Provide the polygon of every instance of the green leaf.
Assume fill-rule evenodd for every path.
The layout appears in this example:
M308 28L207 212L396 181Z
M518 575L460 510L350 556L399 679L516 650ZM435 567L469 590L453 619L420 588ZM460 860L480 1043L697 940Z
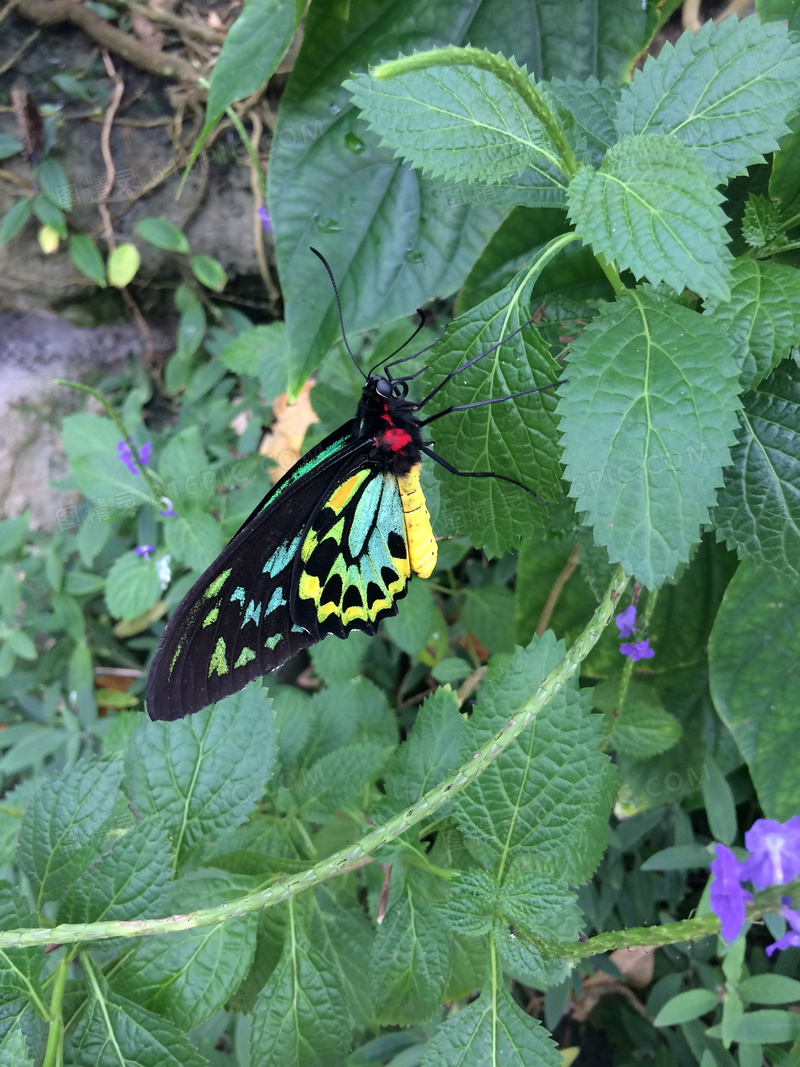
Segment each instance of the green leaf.
M700 1017L712 1011L720 1006L720 997L712 991L703 989L692 989L678 994L669 1000L658 1013L653 1021L656 1027L676 1025L687 1022Z
M660 871L683 870L708 866L712 858L707 848L694 844L686 844L667 847L648 857L641 865L641 871Z
M800 438L798 432L800 409L800 367L788 360L746 397L737 435L738 441L731 454L732 465L725 473L725 484L719 495L716 516L718 535L743 558L751 560L758 566L764 564L777 573L797 580L800 576Z
M406 881L405 891L386 914L375 941L371 967L373 999L376 1017L383 1025L412 1025L430 1017L441 1005L444 980L448 972L449 943L447 934L438 916L428 904L413 894Z
M139 221L136 225L136 230L139 235L150 244L162 250L186 254L190 253L190 246L182 230L168 219L162 218L146 218Z
M21 1027L14 1027L4 1037L0 1045L0 1067L34 1067L34 1061L31 1056L24 1034Z
M117 246L109 255L107 262L107 275L109 284L118 288L123 288L130 283L138 271L141 261L141 257L137 248L132 243L126 243Z
M164 529L168 551L177 559L195 570L202 571L215 559L223 547L224 539L219 521L206 511L200 510L197 506L184 508L182 505L178 516L165 519Z
M180 862L193 846L214 830L235 826L244 821L263 791L273 759L273 718L269 702L259 682L253 682L240 692L175 723L154 722L143 719L137 729L126 758L126 790L132 802L145 817L157 818L173 834L173 848Z
M476 588L467 587L463 590L464 600L460 619L465 630L472 633L490 654L513 651L515 644L515 601L513 592L505 586L486 585Z
M455 694L444 686L427 698L422 705L408 739L398 750L397 755L385 777L385 791L397 809L413 802L459 766L459 753L464 741L465 721L461 715Z
M116 800L122 769L119 763L80 762L61 771L55 771L40 779L36 795L26 809L21 828L17 858L22 870L31 882L39 909L45 901L58 899L77 876L85 870L89 862L99 856L103 846L96 838L98 834L105 841L104 825Z
M86 497L108 506L110 512L112 506L122 511L128 511L132 508L151 501L148 486L139 472L135 476L119 459L117 449L120 438L118 429L110 419L88 414L78 414L65 417L62 426L62 439L76 483Z
M434 911L449 930L471 937L480 937L491 930L496 901L500 888L494 877L488 871L476 870L456 873L448 881L449 895L434 903Z
M615 720L610 742L612 749L638 760L646 760L667 750L677 743L682 735L682 727L676 718L662 708L657 693L649 687L638 685L633 680L629 686L625 705L619 717Z
M0 954L0 1004L5 1004L22 996L33 1005L38 1014L42 1014L44 1003L44 995L40 982L40 975L43 961L41 951L36 949L1 949ZM38 925L37 918L27 899L18 888L0 880L0 930L14 930Z
M355 798L361 795L366 784L376 779L394 750L393 746L385 746L375 742L353 744L324 756L309 768L308 773L302 776L293 791L279 790L278 803L280 810L297 809L307 821L321 822Z
M755 248L760 248L766 245L780 234L782 230L780 209L777 204L763 196L757 196L751 193L745 206L742 218L742 236L747 244Z
M656 285L664 281L679 293L688 286L704 298L729 299L730 258L725 227L727 219L720 205L723 197L714 174L702 163L696 151L665 135L642 135L623 139L610 149L598 172L583 166L571 182L568 191L569 213L579 236L607 259Z
M15 517L0 520L0 557L13 556L26 540L31 518L30 511L26 511L22 514Z
M733 1036L733 1040L740 1043L771 1044L792 1041L800 1035L800 1016L792 1012L773 1009L764 1009L745 1013L740 1020Z
M573 345L569 366L569 380L558 403L564 447L563 459L577 510L587 513L597 543L608 547L609 556L650 589L655 588L671 577L697 541L722 479L722 468L729 463L738 403L736 372L725 331L705 318L643 290L627 294L602 312Z
M0 159L8 158L22 151L22 145L20 141L13 137L7 134L0 134Z
M371 639L368 635L356 631L349 634L344 642L335 635L329 635L309 650L315 673L328 684L347 681L360 676L363 664Z
M765 1004L771 1004L796 1003L800 997L800 981L780 974L760 974L747 977L738 983L737 990L742 998L747 1002Z
M138 1067L204 1067L207 1062L171 1022L108 989L105 979L96 967L90 964L91 973L89 1001L73 1034L68 1037L65 1059L72 1067L120 1067L134 1064Z
M780 820L789 818L800 807L800 782L786 754L794 743L796 728L796 688L794 680L800 664L800 587L743 561L729 585L711 634L709 653L711 695L718 714L729 730L747 764L765 816Z
M499 184L529 168L545 186L565 191L566 183L559 157L549 135L517 92L495 73L477 67L442 65L381 80L363 74L343 83L371 129L399 156L428 175L446 180ZM525 75L514 61L483 51L498 66L507 66ZM446 63L449 51L446 47L440 53Z
M16 202L5 214L0 222L0 246L6 243L16 235L31 215L33 208L33 200L29 196Z
M606 818L613 799L609 758L598 750L602 737L601 718L589 715L590 692L565 688L540 712L534 725L508 748L501 759L494 763L452 800L461 831L499 861L521 854L533 854L542 873L555 869L572 884L579 884L591 876L604 850ZM517 649L509 665L499 666L492 660L475 709L466 727L466 742L461 758L463 762L503 726L563 656L563 646L549 631L523 649Z
M354 898L343 894L337 897L330 887L322 885L317 888L311 913L310 940L330 965L335 968L339 982L345 992L352 1028L374 1028L376 1024L371 1009L372 1001L369 969L363 965L372 953L375 934L361 904Z
M435 623L435 614L436 606L430 589L424 582L412 581L408 586L407 595L400 601L398 614L385 620L383 626L391 641L410 656L416 656L423 649Z
M211 925L174 933L141 938L133 955L128 958L113 979L113 988L148 1009L168 1018L185 1031L197 1026L221 1007L239 986L250 968L255 950L257 916L253 913ZM196 871L173 882L166 903L167 913L187 912L231 902L255 888L254 880L221 871Z
M524 1012L512 998L505 985L501 983L494 992L488 984L478 999L444 1021L426 1046L419 1067L479 1067L491 1063L501 1063L506 1067L561 1067L563 1061L555 1043L540 1022Z
M105 266L100 252L93 240L83 234L75 234L70 237L69 244L69 253L72 260L80 271L101 287L106 287Z
M560 107L556 109L558 115L563 107L570 113L571 121L563 123L566 134L580 161L596 164L600 162L606 153L618 139L614 120L621 91L620 86L611 79L604 79L601 84L594 76L582 81L569 76L565 81L555 77L543 87L550 97L554 97Z
M709 776L703 779L702 786L703 797L710 829L714 839L730 846L733 842L737 832L737 821L736 808L732 790L725 776L714 759L708 754L705 761Z
M285 322L275 322L267 325L254 327L244 331L231 341L221 353L220 358L224 365L237 374L258 376L267 404L287 390L290 361L290 351Z
M66 238L67 234L66 220L60 208L47 197L42 195L36 195L33 199L33 212L43 225L52 227L58 233L61 238Z
M502 341L507 341L451 383L431 401L431 413L448 408L556 383L561 368L551 358L547 347L533 326L526 326L515 337L510 336L528 322L530 294L536 275L528 268L517 275L509 285L455 320L431 355L424 380L427 390L436 387L444 376ZM449 415L436 425L436 451L460 471L492 471L521 482L546 500L559 489L561 475L554 414L556 399L550 388L523 397ZM449 519L479 547L485 546L492 555L501 555L546 521L543 506L521 489L494 479L457 478L437 466L436 473Z
M732 17L716 25L709 18L696 33L686 30L674 45L667 43L656 57L650 57L620 100L617 121L619 135L671 133L698 151L704 164L715 172L719 181L745 172L748 166L763 161L764 154L778 149L778 139L789 130L784 121L797 105L796 85L800 79L800 48L791 43L785 27L779 24L762 25L756 15L741 21Z
M217 259L207 255L196 255L191 257L191 270L199 282L210 289L220 293L225 287L228 280L226 272Z
M106 587L106 601L110 615L120 619L134 619L146 612L161 598L161 588L154 559L147 560L130 551L118 557L114 562L109 572Z
M206 112L207 125L216 123L229 105L248 96L264 85L275 71L290 45L304 8L293 0L246 0L243 10L227 33L223 48L213 67L210 82Z
M342 1067L346 1064L349 1034L347 1002L342 984L336 970L310 941L297 922L297 904L289 901L290 914L283 955L255 1003L250 1044L250 1067Z
M72 189L61 164L53 155L47 155L39 164L36 170L36 174L40 188L55 205L67 212L73 210L72 195Z
M787 356L800 337L800 277L797 269L772 262L760 262L747 257L740 257L733 261L730 300L725 302L711 300L705 302L704 314L710 315L724 326L729 337L736 346L734 357L740 368L740 384L745 389L752 389Z
M166 888L172 872L170 843L165 830L158 821L144 819L116 837L110 835L106 842L110 845L70 887L58 911L58 923L88 923L105 920L113 921L130 920L164 914Z

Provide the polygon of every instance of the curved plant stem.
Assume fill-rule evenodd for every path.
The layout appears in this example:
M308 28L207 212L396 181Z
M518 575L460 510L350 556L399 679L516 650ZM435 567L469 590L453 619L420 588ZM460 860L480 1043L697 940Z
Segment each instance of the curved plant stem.
M620 568L612 580L601 603L580 635L557 666L541 683L538 690L513 712L505 726L482 746L466 763L409 807L367 834L357 843L335 853L302 873L289 875L268 887L226 904L166 918L72 924L43 928L0 932L0 948L69 943L164 933L211 925L280 903L316 886L362 860L431 815L439 807L480 775L534 720L540 711L572 676L597 642L614 615L617 603L630 579Z

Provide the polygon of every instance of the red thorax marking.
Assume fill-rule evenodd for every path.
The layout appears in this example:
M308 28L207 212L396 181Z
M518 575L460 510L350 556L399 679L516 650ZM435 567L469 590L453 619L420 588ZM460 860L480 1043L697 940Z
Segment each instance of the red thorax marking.
M385 431L379 435L380 443L396 452L402 451L411 441L411 435L405 430L394 427Z

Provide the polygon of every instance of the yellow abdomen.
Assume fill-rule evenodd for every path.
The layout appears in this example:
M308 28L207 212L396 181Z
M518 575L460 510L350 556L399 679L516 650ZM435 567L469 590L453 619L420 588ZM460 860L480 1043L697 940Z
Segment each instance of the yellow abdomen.
M398 475L397 479L404 516L411 570L421 577L428 578L433 571L437 561L438 549L432 530L429 513L420 484L421 463L417 463L406 475Z

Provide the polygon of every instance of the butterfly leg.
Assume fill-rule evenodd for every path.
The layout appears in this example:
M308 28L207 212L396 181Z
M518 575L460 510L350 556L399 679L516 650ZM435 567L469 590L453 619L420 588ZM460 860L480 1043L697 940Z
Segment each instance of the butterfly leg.
M509 477L493 472L463 472L458 470L429 447L423 445L421 451L440 465L451 474L461 477L480 478L491 478L504 481L521 488L534 498L538 502L547 506L547 502L542 499L520 482Z
M503 402L538 391L555 387L559 385L564 384L566 380L561 380L539 387L535 387L499 397L495 397L460 405L454 405L439 412L422 421L420 425L425 426L443 416L456 411L466 410L496 403Z

